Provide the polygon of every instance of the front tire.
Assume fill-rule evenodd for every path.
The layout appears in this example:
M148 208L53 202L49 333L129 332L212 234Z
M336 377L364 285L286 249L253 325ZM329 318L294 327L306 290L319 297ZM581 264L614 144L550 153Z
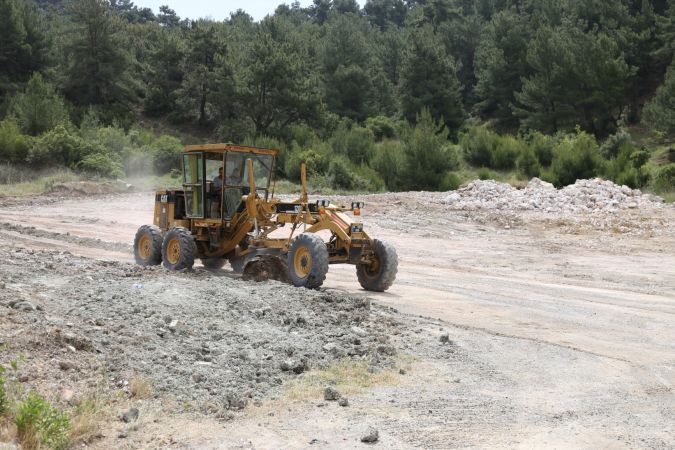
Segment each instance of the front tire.
M165 236L162 245L162 258L164 266L171 270L176 270L191 269L194 264L194 256L196 252L196 244L189 230L182 227L174 227Z
M162 258L162 236L159 227L152 225L143 225L138 230L135 236L134 243L134 255L136 263L142 266L148 266L161 264Z
M387 242L377 239L373 239L371 243L371 249L373 252L373 261L370 265L362 264L357 265L357 276L360 284L366 290L380 292L387 290L393 283L396 276L398 264L398 258L395 248Z
M320 287L325 280L329 265L328 251L325 243L318 235L306 233L298 236L292 243L287 256L289 279L293 285L313 289Z

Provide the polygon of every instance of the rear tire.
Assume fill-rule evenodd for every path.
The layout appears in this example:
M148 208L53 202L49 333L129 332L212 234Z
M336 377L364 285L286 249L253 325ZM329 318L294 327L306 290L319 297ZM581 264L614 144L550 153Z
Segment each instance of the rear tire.
M228 260L224 258L214 257L212 258L201 258L201 261L204 267L209 270L218 270L222 268Z
M395 248L387 242L377 239L372 239L371 248L374 253L375 261L370 265L361 264L357 265L357 276L360 284L366 290L380 292L387 290L393 283L397 274L398 260L397 254Z
M136 263L142 266L148 266L161 264L162 258L162 236L159 227L152 225L143 225L138 230L135 236L134 243L134 255Z
M328 271L329 263L328 251L325 242L316 234L305 233L300 235L294 240L289 249L287 259L289 280L295 286L313 289L320 287L325 279Z
M176 270L191 269L194 264L194 256L196 252L196 244L189 230L182 227L174 227L165 236L162 245L162 258L164 266L171 270Z

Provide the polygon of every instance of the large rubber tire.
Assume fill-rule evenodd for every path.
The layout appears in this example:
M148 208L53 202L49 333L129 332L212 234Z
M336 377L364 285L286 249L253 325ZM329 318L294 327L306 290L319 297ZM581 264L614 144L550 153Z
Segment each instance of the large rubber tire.
M289 248L287 259L289 280L295 286L313 289L320 287L324 283L329 266L329 260L328 251L325 243L319 235L308 233L298 235Z
M220 258L216 257L217 258L201 258L201 261L204 267L209 270L218 270L222 268L228 260L224 258Z
M372 239L371 247L375 256L375 263L370 265L361 264L357 265L357 276L360 284L366 290L380 292L387 290L393 283L397 274L398 260L397 254L395 248L384 240Z
M138 230L135 236L134 243L134 255L136 263L142 266L148 266L161 264L162 258L162 236L160 228L153 225L143 225Z
M191 269L194 264L196 249L196 244L189 230L182 227L175 227L168 231L163 240L162 247L162 260L165 267L171 270L176 270Z

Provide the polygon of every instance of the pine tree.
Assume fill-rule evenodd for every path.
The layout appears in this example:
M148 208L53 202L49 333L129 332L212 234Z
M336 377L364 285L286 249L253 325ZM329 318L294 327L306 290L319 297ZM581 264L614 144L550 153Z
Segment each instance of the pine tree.
M409 35L400 76L399 93L403 115L409 121L413 123L423 108L428 108L430 113L435 120L442 120L451 132L455 132L462 123L465 115L462 105L461 88L457 75L457 67L455 61L447 54L443 45L435 34L430 26L426 25L420 28L412 30Z
M644 120L652 129L666 133L675 134L675 60L669 68L666 75L664 83L658 88L654 96L644 108Z

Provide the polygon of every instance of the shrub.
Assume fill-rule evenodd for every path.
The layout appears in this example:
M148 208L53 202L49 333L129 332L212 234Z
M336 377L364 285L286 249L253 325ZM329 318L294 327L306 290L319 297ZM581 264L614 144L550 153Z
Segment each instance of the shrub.
M460 140L460 144L467 162L474 166L479 166L486 167L491 165L492 155L498 137L492 133L483 126L476 127L470 127L466 133L461 136Z
M167 173L172 169L180 166L180 155L183 150L183 146L180 140L171 136L162 136L150 145L150 150L153 156L153 166L156 173L162 175Z
M334 189L355 190L372 190L375 188L368 181L359 175L346 158L342 157L335 157L329 164L326 175L326 179L330 187Z
M525 175L530 178L539 176L541 169L539 161L536 155L535 151L532 147L527 145L523 145L520 150L520 153L517 158L516 164L519 171Z
M585 179L594 177L598 175L602 168L602 159L600 155L597 143L594 137L584 132L578 131L573 135L569 135L563 138L554 149L554 154L551 169L555 177L555 184L558 186L563 186L571 184L580 179Z
M321 153L315 150L309 149L301 149L295 145L285 163L285 174L290 180L299 181L300 179L300 168L303 161L306 165L308 175L324 175L328 167L328 159Z
M654 189L660 192L672 191L675 187L675 164L672 163L662 166L656 170L654 177L653 185Z
M527 138L529 145L534 151L539 163L543 167L548 167L551 165L553 157L553 150L556 144L555 140L553 137L537 132L532 132Z
M376 116L374 117L370 117L366 119L365 125L372 133L376 141L381 141L384 139L391 139L396 137L396 122L391 118L384 116Z
M516 165L516 160L521 153L525 151L527 145L518 139L512 136L501 136L497 141L497 145L493 148L490 163L490 167L500 170L508 170L513 169Z
M0 365L0 416L4 415L8 411L9 407L9 400L6 387L6 381L4 376L5 368Z
M417 123L414 129L406 130L404 138L406 162L404 176L405 184L407 189L439 189L442 178L447 171L459 168L461 160L461 151L459 147L448 143L447 138L447 128L434 120L428 110L424 109L417 118Z
M97 153L94 153L87 155L78 163L77 168L88 173L107 178L116 178L121 177L124 175L122 163L112 155Z
M617 157L622 148L627 147L635 148L635 146L629 133L623 130L621 130L613 135L610 135L603 143L600 147L600 153L604 158L609 159Z
M638 150L629 142L624 142L621 146L614 158L608 161L606 165L606 176L617 184L626 185L634 188L638 188L646 185L649 180L649 172L643 167L649 159L650 154L643 150Z
M42 167L52 165L61 165L73 168L86 155L92 153L105 153L103 148L90 142L86 142L78 136L70 133L64 126L60 125L51 130L33 141L29 150L28 161L36 166Z
M18 405L14 420L17 430L19 440L24 448L38 448L42 446L55 449L59 449L64 448L67 442L67 432L69 428L69 420L67 416L55 408L43 398L35 392L28 393L27 398Z
M25 91L14 98L11 103L10 114L14 116L24 132L30 135L35 136L51 129L60 124L64 124L69 122L69 116L64 101L58 93L53 85L44 81L41 74L36 72L27 83Z
M495 180L499 178L499 174L493 171L488 168L482 167L477 170L477 175L478 179L483 180Z
M459 188L463 182L460 176L454 172L446 172L441 181L440 189L443 191L455 190Z
M375 146L374 152L371 161L371 166L384 180L387 188L392 191L404 189L406 185L403 178L406 169L405 166L406 163L403 143L399 141L384 141Z
M0 122L0 161L11 162L24 162L27 158L30 145L30 138L22 134L18 125L13 119L7 119Z
M374 146L374 138L373 134L369 129L358 126L354 126L350 128L347 124L343 122L333 135L331 141L331 145L335 153L347 156L349 160L357 164L367 163L371 158Z

